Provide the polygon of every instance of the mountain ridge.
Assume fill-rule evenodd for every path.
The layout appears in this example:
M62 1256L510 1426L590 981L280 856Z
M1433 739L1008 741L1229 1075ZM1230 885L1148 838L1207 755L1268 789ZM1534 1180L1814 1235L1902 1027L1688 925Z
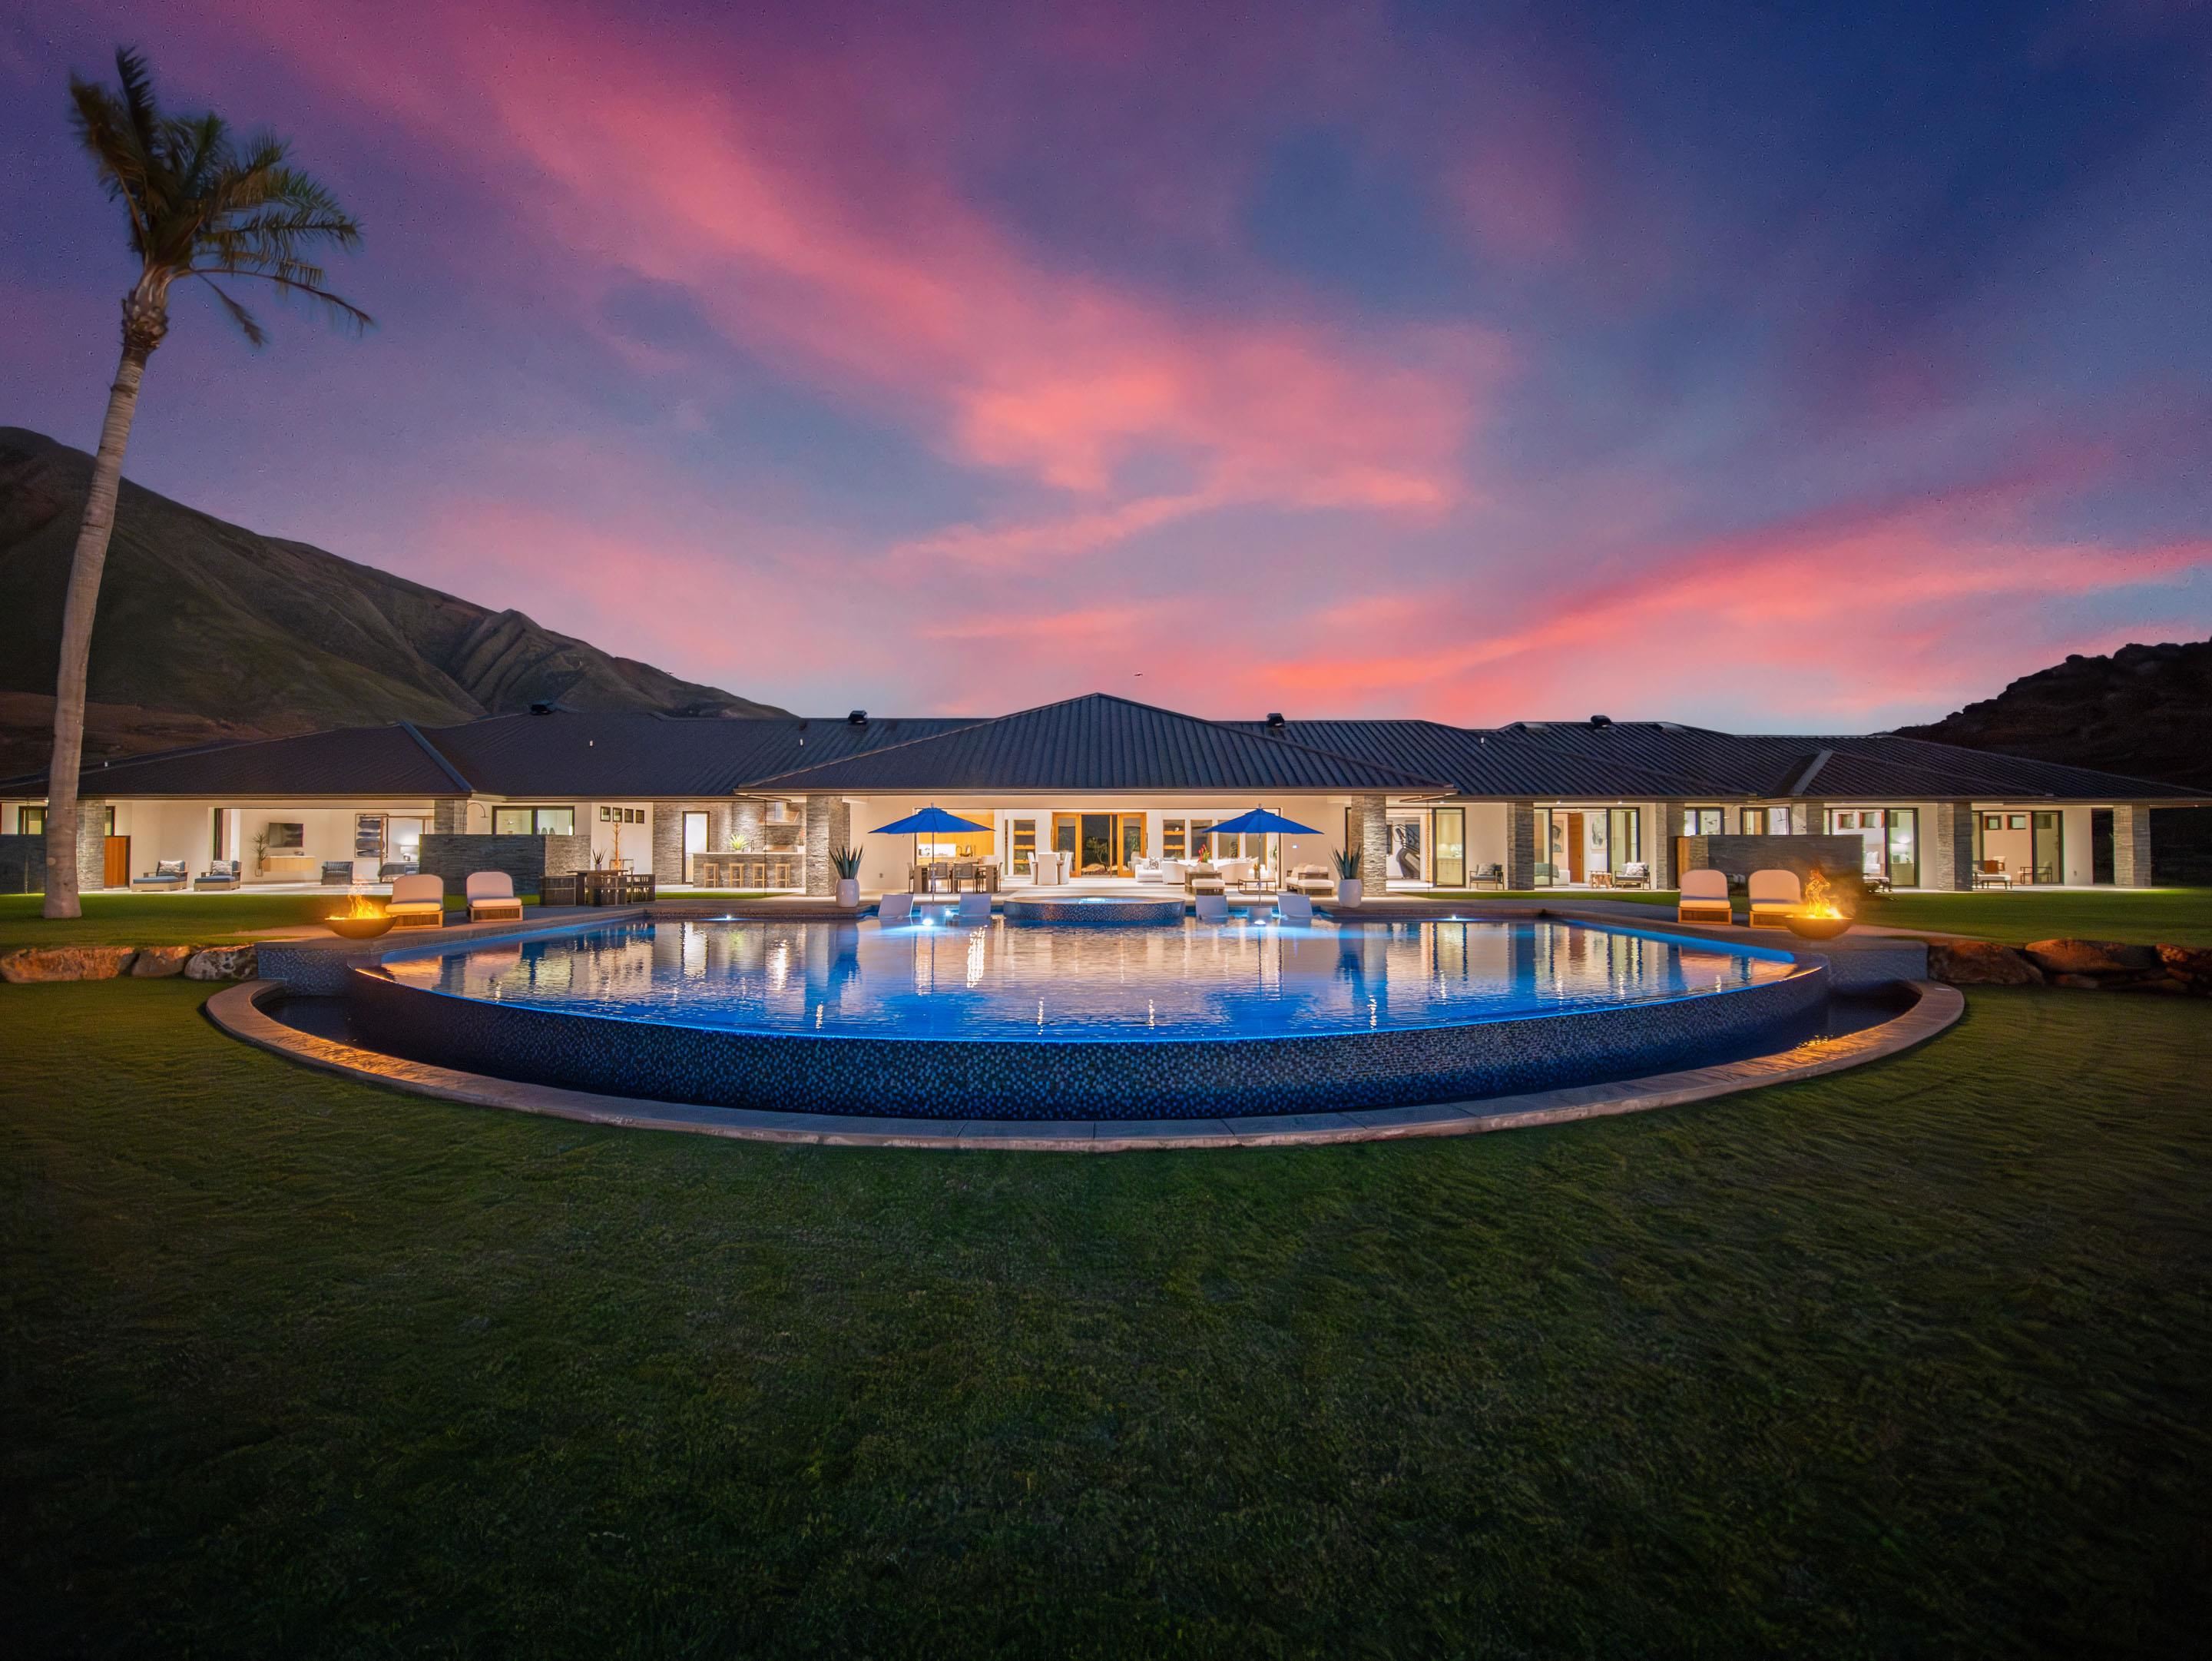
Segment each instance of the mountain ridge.
M170 731L184 718L260 736L404 719L442 725L556 700L579 709L738 716L785 715L780 708L679 677L541 626L516 608L490 608L297 540L261 536L125 479L95 624L88 697L97 703L170 719L149 723ZM86 453L25 428L0 427L0 582L15 603L0 611L0 692L38 698L50 712L67 574L93 461ZM18 724L29 707L9 698L0 766L40 767L47 753L34 730ZM134 744L134 722L119 715L103 726L101 754L133 753L159 743Z

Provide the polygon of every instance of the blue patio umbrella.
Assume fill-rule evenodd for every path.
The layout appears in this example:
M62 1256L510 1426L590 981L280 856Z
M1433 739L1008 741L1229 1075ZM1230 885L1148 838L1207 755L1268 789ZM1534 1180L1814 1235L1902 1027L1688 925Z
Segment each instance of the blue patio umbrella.
M874 834L911 834L916 840L914 863L918 864L918 838L921 834L965 830L991 834L992 827L954 815L933 805L887 825L878 827Z
M1279 837L1285 834L1317 835L1316 830L1261 806L1248 812L1213 824L1207 832L1209 837L1225 835L1274 834ZM1282 857L1279 839L1277 852L1278 883L1281 881Z

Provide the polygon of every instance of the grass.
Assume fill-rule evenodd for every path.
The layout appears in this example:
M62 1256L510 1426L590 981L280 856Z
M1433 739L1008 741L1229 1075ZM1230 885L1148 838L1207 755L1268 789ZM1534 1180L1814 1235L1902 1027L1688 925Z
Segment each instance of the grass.
M1869 899L1862 912L1863 921L1884 926L1938 932L2018 944L2052 938L2085 938L2123 942L2212 946L2212 888L2102 889L1965 893L1911 891ZM1553 891L1441 892L1418 896L1449 901L1514 898L1571 903L1577 900L1623 901L1673 909L1678 898L1674 892L1627 890Z
M156 982L0 989L0 1249L6 1276L0 1592L19 1654L1314 1654L2194 1653L2212 1609L2212 1142L2203 1072L2212 1011L2196 1001L1978 990L1960 1030L1911 1056L1835 1078L1682 1110L1465 1141L1324 1149L1095 1157L780 1148L593 1128L422 1102L308 1074L224 1040L195 1015L201 988Z
M31 946L115 945L142 946L221 943L260 931L315 922L346 905L346 891L336 889L318 892L286 894L221 893L195 894L90 893L81 897L82 916L75 920L47 920L41 916L42 895L0 896L0 952ZM466 911L465 897L448 893L447 911ZM533 895L523 897L526 907L538 904Z

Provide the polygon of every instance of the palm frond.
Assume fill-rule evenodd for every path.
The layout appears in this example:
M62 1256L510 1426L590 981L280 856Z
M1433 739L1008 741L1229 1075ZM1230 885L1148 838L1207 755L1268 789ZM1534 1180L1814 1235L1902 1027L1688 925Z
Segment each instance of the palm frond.
M211 279L203 275L202 279L216 295L226 310L252 345L258 349L266 343L265 332L249 310Z
M239 135L213 113L185 119L161 114L143 57L125 47L116 54L120 92L72 76L73 124L109 196L124 201L130 217L131 247L142 263L141 290L157 295L186 276L205 279L231 317L256 347L267 338L257 319L213 278L252 278L270 283L281 295L322 307L334 320L358 331L374 325L367 312L329 289L327 271L310 256L325 246L358 247L362 228L323 185L287 163L288 145L270 132Z

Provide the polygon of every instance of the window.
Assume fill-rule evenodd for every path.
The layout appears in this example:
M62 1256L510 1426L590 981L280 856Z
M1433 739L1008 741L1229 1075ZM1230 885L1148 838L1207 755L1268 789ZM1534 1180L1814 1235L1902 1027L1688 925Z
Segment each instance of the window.
M17 834L42 837L45 833L46 826L46 809L43 806L20 806L17 814Z
M2007 815L2007 830L2029 830L2029 816L2025 813L2014 813Z
M2002 816L1992 812L1982 815L1982 828L1986 831L1995 831L2003 829Z
M1693 806L1685 808L1683 834L1692 836L1717 836L1723 834L1723 811L1718 807Z
M575 809L572 806L550 806L531 807L500 806L493 808L493 830L495 834L514 835L574 835L575 829Z

